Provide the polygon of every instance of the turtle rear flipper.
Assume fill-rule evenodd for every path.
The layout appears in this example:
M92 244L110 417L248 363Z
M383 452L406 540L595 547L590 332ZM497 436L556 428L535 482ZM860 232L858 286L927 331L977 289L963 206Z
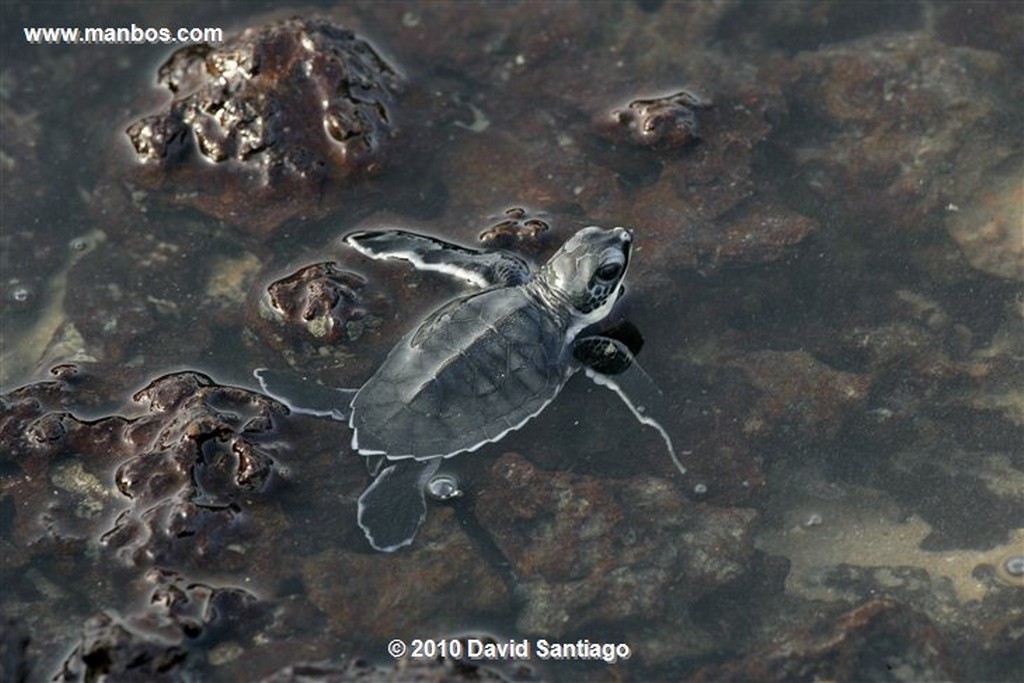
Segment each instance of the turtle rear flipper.
M420 270L438 272L459 278L481 288L498 286L507 287L523 284L530 278L530 266L516 255L501 251L483 252L422 235L399 230L357 232L347 235L343 240L359 252L373 259L386 259L395 258L407 261Z
M425 488L440 466L440 459L422 462L405 459L384 469L358 499L358 522L371 546L380 552L392 552L412 543L426 516Z
M257 368L253 373L265 393L284 404L294 413L311 415L319 417L328 417L338 421L347 421L351 400L358 390L328 388L304 376L265 368Z
M663 394L639 364L627 345L616 339L600 336L589 336L576 339L573 346L574 356L584 366L587 376L597 384L611 389L616 392L633 414L640 422L656 429L665 441L669 454L680 473L685 475L686 469L677 456L671 438L663 425L668 423L664 414Z

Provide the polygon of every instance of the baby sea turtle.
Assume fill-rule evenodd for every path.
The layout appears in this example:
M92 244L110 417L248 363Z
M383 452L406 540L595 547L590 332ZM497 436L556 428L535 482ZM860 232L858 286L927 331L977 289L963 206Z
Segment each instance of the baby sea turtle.
M403 258L419 269L456 276L479 288L440 307L397 343L376 373L358 390L331 390L262 368L255 373L265 391L298 412L347 420L352 430L352 448L363 456L375 456L384 466L358 501L358 521L372 547L388 553L411 543L426 514L425 492L444 458L475 450L519 428L549 405L572 375L582 368L597 383L615 390L639 420L659 430L679 471L685 472L674 451L669 436L654 416L660 393L622 341L588 332L588 328L608 317L615 302L624 292L623 281L630 258L633 235L624 228L587 227L577 232L535 274L524 260L506 251L482 252L402 230L359 232L345 236L346 243L371 259Z

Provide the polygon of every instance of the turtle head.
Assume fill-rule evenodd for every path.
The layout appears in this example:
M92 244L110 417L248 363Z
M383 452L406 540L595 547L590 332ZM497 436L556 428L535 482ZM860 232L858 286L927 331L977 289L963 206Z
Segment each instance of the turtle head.
M633 233L621 227L606 229L595 227L587 227L580 230L567 241L541 269L541 274L548 286L590 322L595 322L604 318L623 291L621 285L628 265Z

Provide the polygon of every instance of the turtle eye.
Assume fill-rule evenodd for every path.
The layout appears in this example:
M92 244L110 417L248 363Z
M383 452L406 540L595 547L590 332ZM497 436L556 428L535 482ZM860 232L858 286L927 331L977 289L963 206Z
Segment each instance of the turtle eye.
M604 281L610 281L618 278L622 271L622 264L620 263L614 262L603 265L597 269L596 274L597 278Z

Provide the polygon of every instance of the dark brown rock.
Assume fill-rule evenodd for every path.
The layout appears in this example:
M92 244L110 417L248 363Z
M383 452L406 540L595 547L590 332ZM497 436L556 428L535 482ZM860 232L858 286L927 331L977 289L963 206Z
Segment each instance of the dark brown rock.
M140 633L116 617L103 613L91 618L84 624L81 642L66 662L57 680L70 681L88 681L98 678L113 677L129 680L175 681L186 658L186 652L181 642L166 643L151 635Z
M972 267L988 274L1014 281L1024 281L1024 239L1020 238L1024 230L1024 190L1020 182L1024 168L1019 158L1004 168L996 168L985 176L977 192L949 214L946 223L950 234Z
M927 617L899 603L886 600L872 600L842 615L824 631L802 629L788 633L772 645L737 662L703 668L690 680L694 682L767 681L799 681L830 680L841 682L872 680L958 680L958 674L947 654L947 647L942 637Z
M794 109L800 112L783 135L808 182L809 189L830 206L841 207L847 224L863 226L884 239L895 225L907 231L926 232L953 206L963 206L982 189L980 175L1021 151L1019 145L1009 145L996 131L1002 130L1003 97L1012 97L1001 77L1001 58L995 53L947 46L922 32L868 37L800 54L795 61L800 70L792 88Z
M148 578L156 585L145 608L127 616L106 612L95 615L85 622L80 641L65 661L55 680L66 681L120 680L177 681L186 677L186 671L209 669L207 651L221 641L252 636L266 621L269 609L254 596L241 589L215 587L200 583L188 583L176 574L153 571Z
M63 565L74 564L82 560L68 553L82 546L96 526L117 513L119 497L107 478L119 460L131 452L122 435L129 422L120 416L87 422L65 410L81 383L79 378L63 371L59 377L18 388L0 398L0 443L4 444L0 466L7 474L3 481L4 499L12 502L11 513L5 521L5 558L9 567L21 567L32 557L42 554Z
M258 494L266 487L277 467L271 450L261 442L273 428L274 416L283 414L284 408L268 399L238 388L216 386L207 376L188 372L159 378L133 398L150 409L150 415L138 420L127 430L127 437L139 447L139 454L123 463L116 472L118 491L132 502L132 509L120 515L113 529L104 536L105 543L129 562L140 564L155 562L161 566L203 566L211 556L227 566L236 566L247 560L230 549L253 534L242 506L251 495Z
M526 601L517 623L523 632L556 636L584 630L591 623L612 623L635 618L656 621L669 620L693 601L743 576L753 552L751 532L757 516L752 509L720 508L689 502L665 480L642 476L615 482L570 473L541 471L520 456L505 454L491 468L492 483L481 492L477 509L480 521L508 559L519 582L519 594Z
M8 448L6 461L22 475L4 487L17 503L16 510L49 510L42 518L16 512L10 533L27 547L44 539L59 552L60 542L100 538L130 564L178 567L205 565L212 555L225 564L249 562L229 549L253 534L245 508L264 491L279 468L268 440L285 409L270 400L238 388L219 386L202 374L185 372L160 378L135 395L135 400L149 409L145 415L129 419L117 416L85 421L59 408L73 393L66 378L27 386L4 397L5 409L0 434Z
M302 573L314 604L329 617L333 632L363 639L415 638L424 633L446 633L458 628L468 614L484 615L507 611L510 606L510 595L500 577L479 555L453 517L451 508L432 507L412 552L389 554L328 550L306 559ZM452 595L458 595L457 605L451 602Z
M834 438L843 426L844 417L864 406L871 383L870 376L837 371L803 351L782 352L762 351L748 354L733 360L729 365L743 369L753 386L761 393L741 428L749 437L759 440L767 438L782 438L791 446L826 442Z
M248 30L218 46L195 45L180 49L159 69L159 82L175 95L166 112L141 118L126 129L143 167L142 181L150 187L165 188L170 202L192 205L209 214L263 235L291 216L324 213L336 202L337 189L351 182L351 178L379 173L384 163L384 149L395 131L392 108L400 79L397 73L368 43L350 31L324 20L295 18Z
M514 207L506 210L500 220L480 233L479 240L487 246L494 248L507 249L511 247L527 247L538 244L550 227L548 222L542 218L533 214L523 207Z
M637 145L660 149L668 149L680 147L701 138L698 111L711 107L711 103L685 89L676 93L657 98L632 100L625 108L614 110L610 115L610 121L600 126L609 137Z
M263 341L276 348L303 342L326 346L354 341L368 328L376 327L381 319L371 313L364 291L367 282L365 278L355 273L341 269L335 262L322 262L303 267L290 275L276 280L268 286L258 305L261 318L274 328L261 335Z

